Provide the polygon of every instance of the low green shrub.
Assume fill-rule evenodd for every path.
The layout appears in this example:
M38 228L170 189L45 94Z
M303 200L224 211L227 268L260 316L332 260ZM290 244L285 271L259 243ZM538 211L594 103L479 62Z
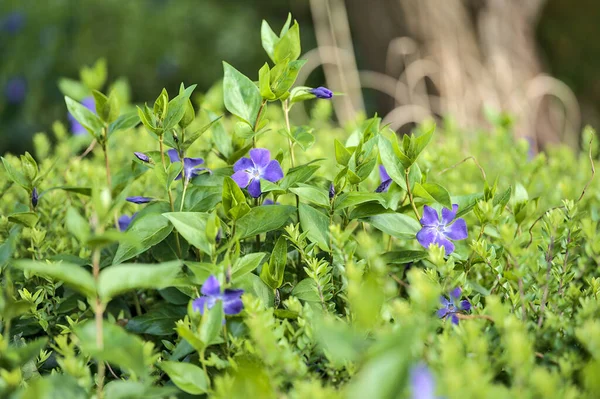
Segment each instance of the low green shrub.
M190 97L194 88L182 86L177 96L163 91L153 104L131 107L113 90L108 96L76 82L77 91L92 96L96 107L65 97L75 126L53 125L54 147L46 134L35 135L35 154L2 157L0 237L1 294L0 391L5 398L150 398L207 396L217 398L435 398L576 398L600 396L599 208L600 188L593 176L599 146L592 128L584 130L581 154L564 147L549 148L545 153L531 154L526 141L513 139L508 118L492 114L489 129L472 136L449 125L435 133L434 123L423 123L412 135L399 138L375 116L342 129L329 123L331 93L323 88L292 87L301 62L298 25L289 21L278 35L264 22L261 41L271 61L260 69L257 84L224 62L224 80L193 106ZM289 110L307 100L315 103L307 126L292 126ZM71 135L80 123L90 134Z

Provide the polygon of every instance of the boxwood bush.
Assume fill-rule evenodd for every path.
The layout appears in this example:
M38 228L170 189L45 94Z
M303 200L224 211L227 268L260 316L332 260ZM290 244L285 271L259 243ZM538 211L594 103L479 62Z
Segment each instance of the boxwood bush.
M54 124L50 134L36 134L34 154L3 156L0 172L0 249L1 283L0 396L15 398L165 398L205 396L217 398L516 398L599 398L600 392L599 184L593 178L599 145L591 128L583 130L581 152L560 146L532 155L525 140L514 140L509 116L490 113L490 127L474 135L447 124L422 123L412 134L399 137L376 116L340 128L330 121L331 90L293 86L302 64L298 25L290 19L277 34L265 21L260 32L268 60L256 76L248 77L223 62L224 78L211 92L191 97L195 87L182 85L179 93L160 92L155 101L133 107L116 89L104 94L104 64L85 69L86 82L73 82L64 100L73 124ZM309 106L312 119L305 126L294 125L293 107Z

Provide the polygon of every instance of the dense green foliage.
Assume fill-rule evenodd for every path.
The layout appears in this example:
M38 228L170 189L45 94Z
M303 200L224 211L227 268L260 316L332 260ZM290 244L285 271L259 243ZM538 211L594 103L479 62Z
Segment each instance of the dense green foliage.
M516 397L596 398L600 393L599 211L600 187L592 172L599 146L592 129L585 129L582 154L558 146L538 155L529 154L527 142L514 140L506 117L490 116L492 129L474 137L449 126L421 125L414 134L400 139L375 117L340 129L329 122L330 102L318 99L307 127L288 123L292 105L315 99L310 88L292 88L300 66L298 26L290 23L278 34L263 24L262 42L270 61L251 79L224 62L224 81L193 106L189 99L194 88L182 86L179 93L161 92L155 102L133 109L118 90L94 93L97 115L67 96L66 107L91 134L74 137L58 122L50 135L36 134L34 155L5 156L0 174L0 265L2 269L0 359L0 395L17 398L147 398L207 396L213 397L358 398L429 397L411 377L418 365L427 364L435 378L436 394L449 398ZM458 217L466 220L469 236L447 255L437 244L424 249L416 239L426 207L449 208L457 203ZM253 148L267 148L285 172L282 179L261 180L262 195L254 199L234 175L233 166ZM231 311L224 299L198 311L196 297L207 298L207 281L212 274L228 289L244 289L242 312ZM441 295L448 296L457 286L471 305L471 312L454 310L459 323L437 317ZM187 164L166 155L167 148L176 149L178 159L201 156L211 172L196 170L198 176L187 178ZM379 189L379 164L383 164L393 181L387 191ZM101 69L88 71L88 82L72 83L77 89L92 94L89 86ZM137 214L123 232L117 228L120 216ZM149 204L126 203L127 196L151 197Z

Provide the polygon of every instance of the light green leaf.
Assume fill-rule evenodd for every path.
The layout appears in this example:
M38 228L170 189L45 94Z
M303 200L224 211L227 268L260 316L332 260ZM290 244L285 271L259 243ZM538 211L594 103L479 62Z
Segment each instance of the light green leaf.
M12 265L17 268L32 273L32 274L54 279L60 281L88 297L93 297L96 293L96 286L92 275L83 267L75 264L63 262L53 264L40 261L26 260L17 260Z
M100 140L101 132L104 127L102 120L94 113L88 109L83 105L72 99L68 97L65 97L65 101L69 112L79 123L95 137Z
M162 215L167 218L174 226L177 231L193 246L199 249L203 252L209 255L212 253L212 249L206 235L206 228L209 215L208 213L200 212L169 212Z
M168 103L167 112L164 118L163 127L165 131L175 127L184 116L186 111L188 101L193 91L196 87L196 85L192 85L186 89Z
M287 30L275 45L273 55L275 56L273 61L277 64L287 59L291 61L297 60L301 53L301 48L299 26L297 22L294 22L293 26Z
M239 219L236 224L236 235L241 239L264 233L281 228L286 223L288 219L295 211L295 207L279 205L270 205L252 208L250 212Z
M209 387L209 382L204 372L200 367L187 363L168 361L163 361L157 364L169 377L176 386L185 392L194 395L199 395L207 392Z
M103 347L100 348L97 344L97 329L94 321L92 320L80 325L75 328L75 333L79 339L79 345L83 353L99 361L104 361L134 372L137 376L142 377L148 375L150 371L144 353L144 341L135 335L127 333L124 329L116 325L104 321L102 330L103 338Z
M239 278L251 272L257 268L266 254L267 253L261 252L249 254L237 260L232 269L232 280Z
M320 298L319 298L316 285L313 279L307 278L297 284L292 291L292 295L302 300L310 302L320 302Z
M407 189L405 178L405 170L393 148L392 143L388 139L383 136L379 136L379 148L381 160L388 174L393 181L405 190Z
M207 347L216 340L223 325L223 320L225 316L223 309L223 301L218 300L212 308L204 312L199 331L199 338Z
M434 183L415 183L413 191L414 196L422 198L430 202L436 202L440 204L446 208L451 209L452 205L448 191L442 186L438 184Z
M416 234L421 228L420 223L413 218L407 215L398 213L389 213L387 214L381 214L367 218L366 221L374 227L385 233L397 238L406 239L415 238Z
M35 212L19 212L17 213L13 213L8 216L8 220L11 222L20 224L26 227L32 228L36 225L39 218Z
M131 236L137 239L137 243L125 242L120 244L113 260L113 264L117 264L134 257L146 251L146 250L162 241L169 235L173 227L165 217L157 213L151 213L135 218L128 230Z
M158 264L124 264L114 265L104 269L100 274L98 285L98 293L102 300L106 303L116 296L129 291L139 289L160 289L170 286L175 280L183 264L180 260L167 262Z
M311 242L315 242L322 250L329 250L329 217L323 213L308 205L300 203L299 207L300 221L302 231L308 233L307 237Z
M279 40L279 38L275 32L271 28L267 21L263 20L261 27L261 38L262 46L265 51L270 58L274 61L274 49L276 44Z
M329 207L330 202L328 193L326 190L309 185L303 184L298 184L299 187L295 188L291 188L290 191L296 194L302 199L320 206Z
M224 80L223 85L225 106L228 111L237 116L246 122L251 126L254 126L261 106L262 98L259 89L252 81L229 64L223 61L224 73Z

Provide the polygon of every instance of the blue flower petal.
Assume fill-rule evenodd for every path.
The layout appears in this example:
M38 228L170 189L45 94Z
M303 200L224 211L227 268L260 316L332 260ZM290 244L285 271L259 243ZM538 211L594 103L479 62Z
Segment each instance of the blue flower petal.
M253 198L257 198L260 197L261 193L260 180L258 179L253 179L248 186L248 192Z
M423 215L421 219L420 220L421 225L427 227L435 227L439 225L439 216L436 210L433 208L427 205L425 205L423 209Z
M201 291L202 294L208 296L216 296L220 294L220 284L218 280L214 275L210 275L207 279L202 286Z
M411 396L412 399L435 399L435 382L433 376L425 364L420 364L413 367L410 372Z
M283 172L279 163L277 160L271 160L267 165L262 172L261 177L271 182L275 182L283 178Z
M240 159L234 164L233 168L234 172L237 172L242 170L246 170L254 168L254 164L251 159L245 157Z
M459 299L461 297L462 291L460 287L456 287L450 292L450 296L455 299Z
M171 149L167 151L167 153L171 162L171 163L180 162L180 158L178 153L175 149Z
M249 185L250 180L251 175L244 170L240 170L236 172L231 176L231 177L237 184L240 188L245 188Z
M254 165L260 168L265 168L268 164L270 160L270 155L269 150L262 148L254 148L249 151L250 159L253 161Z
M450 224L455 217L457 213L458 209L458 205L457 204L453 204L452 206L452 210L445 208L442 209L442 219L441 224L446 225Z
M450 225L445 227L444 231L444 235L448 238L454 240L459 240L466 239L468 236L467 226L465 220L460 218Z
M424 227L415 235L418 241L423 247L427 248L433 243L437 241L438 232L436 228L432 227Z

